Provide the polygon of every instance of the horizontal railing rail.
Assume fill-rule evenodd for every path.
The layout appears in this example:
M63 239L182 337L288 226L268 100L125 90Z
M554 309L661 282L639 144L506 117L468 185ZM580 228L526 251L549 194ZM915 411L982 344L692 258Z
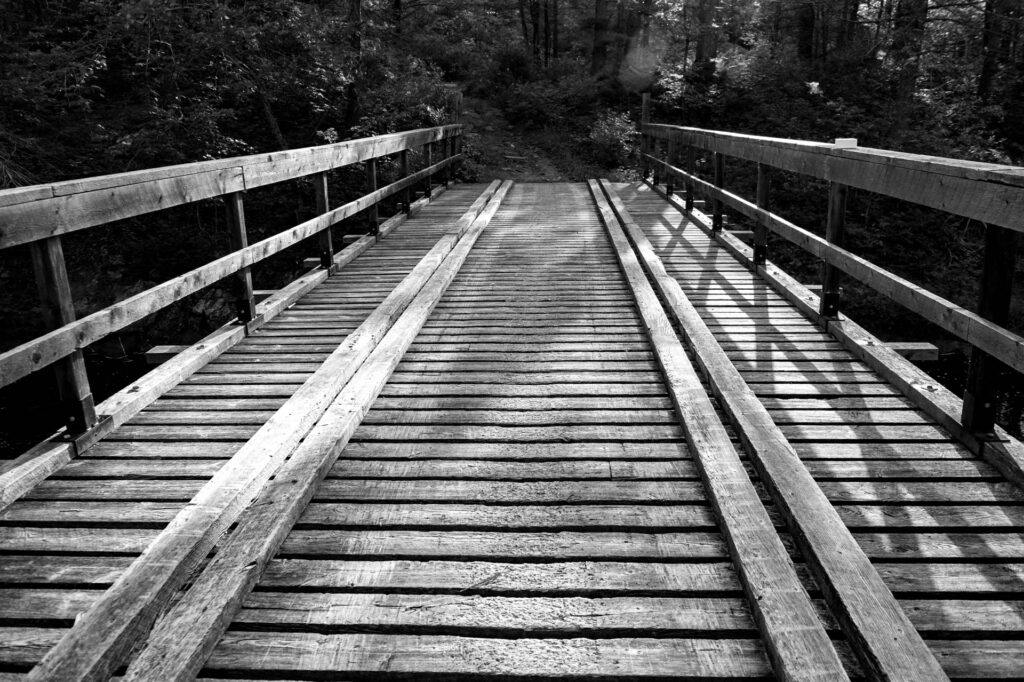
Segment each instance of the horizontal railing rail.
M840 304L840 273L850 276L972 346L973 350L961 416L962 425L973 434L991 434L995 427L996 402L1001 383L1001 364L1024 373L1024 338L1005 328L1009 314L1018 232L1024 231L1024 168L925 156L857 147L855 140L838 139L834 144L763 137L669 125L645 123L642 127L641 166L645 178L652 169L656 185L663 177L667 194L674 194L676 179L684 184L686 211L694 208L694 191L699 188L711 202L711 230L722 231L725 205L755 222L751 257L755 267L766 264L768 232L775 233L823 262L823 271L818 313L823 319L836 319ZM917 285L844 248L846 199L849 188L862 189L986 223L984 266L981 275L981 294L977 311L971 311ZM770 168L795 173L830 182L828 217L824 238L768 210ZM750 200L723 188L726 156L757 163L756 199ZM713 180L697 177L696 152L711 152Z
M462 125L447 125L308 148L196 163L0 191L0 249L26 244L30 249L48 332L0 354L0 388L49 366L55 366L61 400L68 414L68 433L82 433L98 422L81 352L85 347L225 278L235 276L238 322L252 324L257 314L250 267L310 237L319 236L320 265L330 272L335 264L330 227L360 212L369 211L370 233L378 232L378 203L397 194L405 212L409 210L413 187L421 183L428 198L433 177L440 173L446 185L461 158ZM230 225L231 253L77 320L64 261L61 235L198 201L222 197L227 203ZM243 197L246 190L313 175L318 216L250 245L246 231ZM366 170L366 194L331 210L327 187L327 172L362 162ZM398 154L400 179L378 188L377 160ZM422 147L426 167L410 173L409 152ZM440 146L440 160L434 161L435 146Z

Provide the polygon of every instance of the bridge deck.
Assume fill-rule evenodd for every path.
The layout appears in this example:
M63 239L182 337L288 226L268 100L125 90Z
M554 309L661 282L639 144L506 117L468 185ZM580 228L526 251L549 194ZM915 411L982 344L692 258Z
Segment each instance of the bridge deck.
M740 579L737 558L688 442L641 311L585 184L514 185L277 554L206 661L202 677L302 679L347 675L369 679L403 676L537 678L760 678L773 674L763 626ZM624 204L822 489L945 670L954 678L1015 677L1024 666L1024 494L963 447L645 186L617 185ZM459 185L255 334L221 356L0 514L0 667L16 678L44 655L210 479L409 272L479 194L479 188ZM863 674L756 473L750 474L848 673Z

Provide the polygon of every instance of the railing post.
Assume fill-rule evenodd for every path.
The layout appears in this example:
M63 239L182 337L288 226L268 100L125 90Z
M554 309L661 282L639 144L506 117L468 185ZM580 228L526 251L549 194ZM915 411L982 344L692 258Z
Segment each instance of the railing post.
M314 185L316 193L316 204L318 216L329 212L328 177L326 171L314 175ZM319 245L321 266L330 273L333 267L333 258L334 254L331 228L329 227L319 232Z
M675 189L675 173L668 169L667 168L665 173L666 177L666 195L673 196ZM676 154L676 142L674 138L669 140L666 155L666 162L670 165L674 165Z
M1018 242L1018 236L1015 231L995 226L986 226L984 256L979 298L978 315L1002 327L1008 322ZM994 431L997 406L996 401L1004 379L1004 364L973 346L965 389L961 419L963 425L968 431L978 434L989 434Z
M753 261L755 266L760 266L765 264L767 260L767 248L768 230L766 225L758 221L754 228ZM766 211L769 210L769 179L768 166L758 162L757 171L756 202L758 207Z
M378 186L377 181L377 163L376 159L368 159L365 164L367 183L367 194L371 193L377 190ZM379 210L378 203L376 202L368 209L369 233L375 235L379 235Z
M716 187L721 188L724 186L724 158L722 153L718 152L714 152L713 159L713 173L714 177L713 182ZM712 230L717 232L722 230L723 226L723 202L716 197L712 201L713 212L712 221Z
M442 159L447 161L451 155L451 138L446 137L441 140L442 148ZM450 164L445 166L442 176L444 185L447 188L450 182L451 168Z
M845 240L845 216L848 187L834 181L830 183L827 224L826 229L826 240L833 245L842 247ZM839 285L840 271L829 263L823 263L822 286L819 302L819 314L824 317L831 318L838 316L841 296L841 289Z
M229 215L229 245L232 251L238 251L248 246L243 197L243 192L234 192L225 196ZM250 267L244 267L237 273L235 288L236 293L235 312L240 322L247 323L253 320L256 314L256 305L253 290L251 271Z
M432 143L428 142L424 146L425 166L428 167L433 164L433 150ZM430 199L432 194L432 179L429 174L425 180L424 198Z
M61 240L57 235L29 244L45 324L51 331L75 321L74 305L65 265ZM89 384L82 350L77 350L54 364L54 370L60 402L65 410L67 430L68 434L79 434L94 426L97 421L94 401Z
M402 150L399 157L400 171L401 178L406 178L409 174L409 150ZM409 213L411 205L411 199L412 187L406 187L402 192L402 209L404 213Z
M688 212L694 210L694 203L695 185L692 179L688 177L685 183L685 207ZM691 176L695 175L696 165L696 150L692 145L688 145L686 149L686 171Z
M650 174L651 168L647 155L650 154L654 144L652 139L644 129L645 126L650 123L650 92L643 92L641 96L642 98L641 121L641 179L645 181Z

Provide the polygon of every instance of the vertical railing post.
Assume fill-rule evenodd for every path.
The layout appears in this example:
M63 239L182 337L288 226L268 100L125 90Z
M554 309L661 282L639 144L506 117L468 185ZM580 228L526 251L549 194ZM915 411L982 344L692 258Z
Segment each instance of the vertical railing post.
M767 247L768 229L766 225L757 220L754 227L753 260L755 266L765 265L767 260ZM768 165L758 162L757 169L756 202L758 207L766 211L769 211L769 182Z
M432 143L429 142L424 145L425 167L430 167L433 163L433 150ZM425 180L424 198L430 199L432 194L432 179L429 174Z
M1015 231L995 226L986 226L984 256L978 310L980 316L1000 326L1005 326L1009 316L1018 242L1018 236ZM973 346L963 401L961 420L963 425L968 431L978 434L990 434L994 431L997 409L998 394L1002 387L1005 372L1003 364L977 348Z
M651 174L652 172L652 184L656 186L662 183L664 179L662 166L656 162L652 164ZM650 155L655 159L661 159L661 149L663 145L661 139L651 138Z
M673 196L675 189L675 173L667 168L665 172L666 188L666 195ZM666 161L670 166L674 166L676 154L676 142L674 138L669 140L666 155Z
M409 150L402 150L399 157L400 171L401 178L406 178L409 174ZM402 192L402 210L406 213L410 213L412 191L412 187L406 187Z
M243 192L234 192L226 196L229 218L229 245L232 251L238 251L248 246L243 196ZM254 320L256 313L256 308L250 267L244 267L236 274L235 291L235 311L239 321L244 324Z
M334 254L331 227L327 227L319 233L318 240L321 266L330 273L334 264L333 260ZM316 195L316 208L318 216L329 212L328 176L326 171L314 175L314 184Z
M42 307L44 322L49 329L55 329L75 321L75 312L60 237L54 236L30 244L34 271ZM89 384L82 350L77 350L54 364L54 368L59 398L64 409L68 434L79 434L94 426L97 420L94 401Z
M828 215L826 229L826 240L832 245L843 247L845 240L845 217L848 186L832 181L829 190ZM838 316L841 296L840 279L840 271L832 265L827 262L823 264L822 285L819 303L819 314L824 317L833 318Z
M645 92L641 94L642 99L641 120L641 179L646 180L650 173L650 163L646 156L651 153L652 146L652 139L645 129L645 126L650 123L650 92Z
M367 186L367 195L376 191L378 187L377 174L377 161L374 157L373 159L368 159L365 163ZM368 210L369 233L375 235L379 235L379 207L377 202L375 202Z
M441 140L442 150L442 159L446 161L450 158L451 154L450 150L451 148L451 138L446 137ZM444 169L442 175L444 186L447 188L450 182L451 167L449 163Z
M687 178L685 184L685 207L687 211L692 211L694 207L695 184L691 178ZM686 146L686 171L691 176L695 175L696 167L696 149L691 145Z
M714 152L713 157L713 184L720 189L724 186L724 158L722 153L718 152ZM717 232L722 230L723 226L723 202L715 196L712 200L713 213L712 220L712 230Z

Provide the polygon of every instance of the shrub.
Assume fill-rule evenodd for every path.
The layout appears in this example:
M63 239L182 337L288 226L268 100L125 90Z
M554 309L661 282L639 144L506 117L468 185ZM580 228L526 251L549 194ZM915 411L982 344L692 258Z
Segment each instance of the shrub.
M597 162L609 168L613 168L628 165L635 158L637 150L637 142L639 135L635 125L626 112L619 113L609 110L605 110L597 116L592 125L588 136L590 143L590 152Z

